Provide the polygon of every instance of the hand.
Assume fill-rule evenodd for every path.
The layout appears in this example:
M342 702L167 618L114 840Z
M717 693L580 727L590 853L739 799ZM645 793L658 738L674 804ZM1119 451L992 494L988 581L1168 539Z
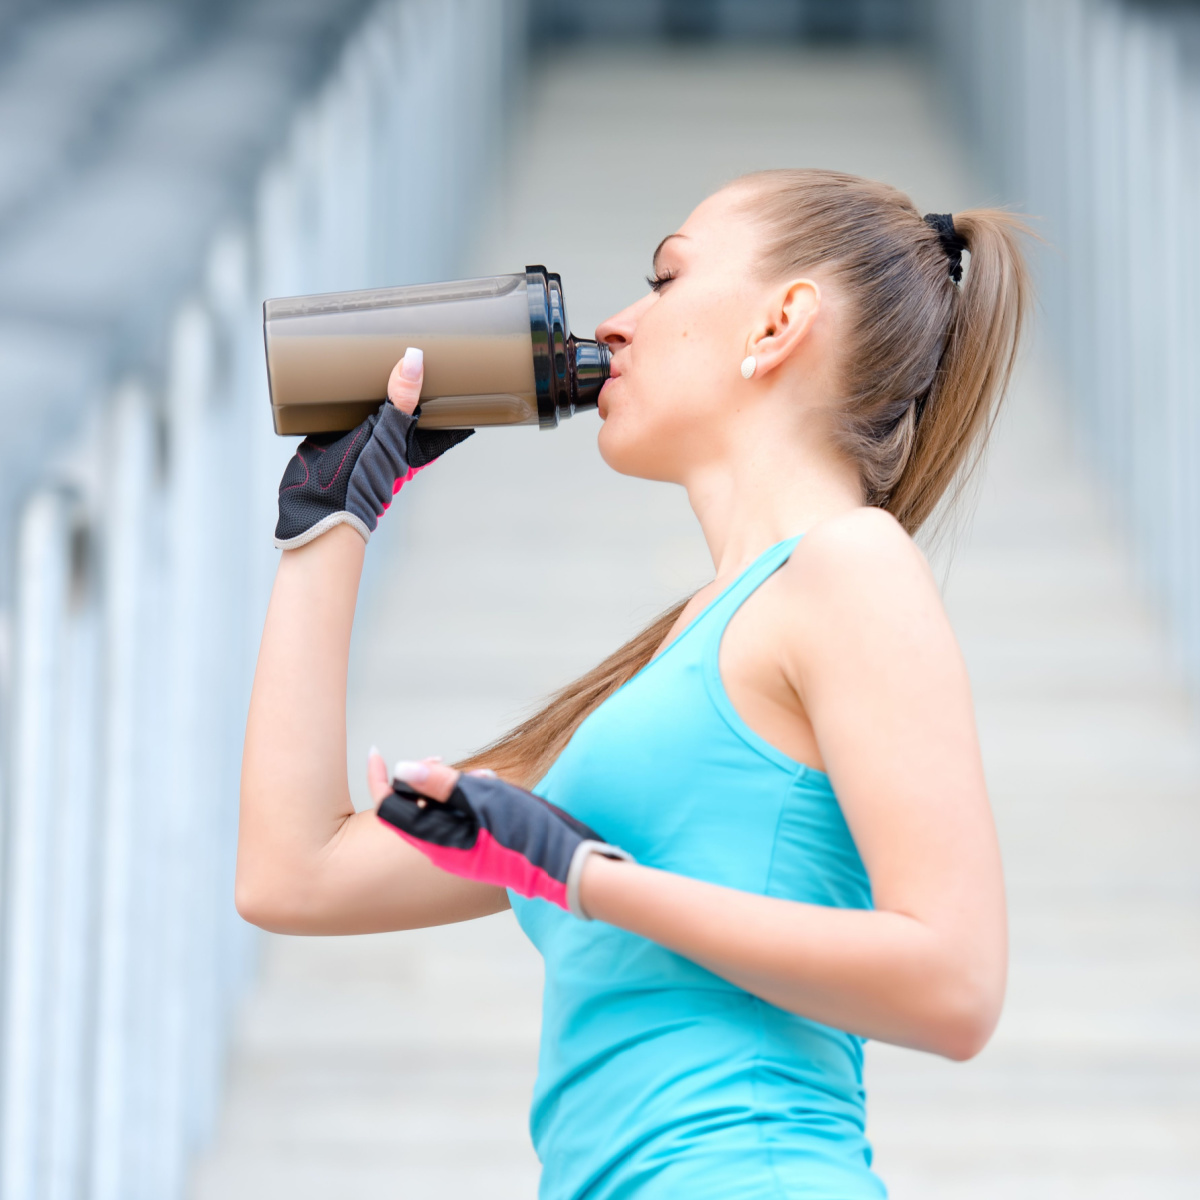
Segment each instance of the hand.
M285 471L279 490L279 517L275 533L275 545L283 550L302 546L338 524L348 523L367 541L394 496L418 471L474 432L461 430L424 430L417 427L417 412L423 375L422 351L411 347L393 369L388 385L388 401L356 428L345 434L310 435L301 443Z
M585 920L589 919L579 902L579 883L585 863L593 853L631 861L629 854L603 842L597 833L542 798L497 778L492 772L476 771L463 775L434 759L396 764L390 784L382 757L373 751L368 764L369 780L380 818L440 868L464 878L512 889L524 897L545 899Z

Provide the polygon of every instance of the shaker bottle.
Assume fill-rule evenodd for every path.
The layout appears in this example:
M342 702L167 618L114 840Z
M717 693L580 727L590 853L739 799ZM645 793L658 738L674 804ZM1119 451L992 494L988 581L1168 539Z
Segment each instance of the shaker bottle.
M569 334L559 275L531 265L522 273L461 281L267 300L264 305L264 335L271 402L276 433L291 435L342 431L355 427L385 400L390 371L409 345L423 350L425 369L418 424L422 427L456 429L496 425L536 425L547 430L581 409L594 408L609 371L609 347Z

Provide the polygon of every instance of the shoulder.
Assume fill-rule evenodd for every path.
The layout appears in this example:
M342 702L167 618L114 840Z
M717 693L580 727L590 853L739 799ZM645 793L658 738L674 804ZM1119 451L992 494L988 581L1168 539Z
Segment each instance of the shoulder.
M802 639L837 640L840 632L862 643L903 630L912 633L923 625L946 623L940 592L925 557L910 536L892 516L879 508L861 508L819 523L800 541L780 577L790 606L805 617L795 625Z
M865 584L931 587L936 591L932 574L923 555L911 537L892 515L879 508L863 507L819 523L804 536L793 553L785 571L789 587L814 596L830 593L835 595L851 590L857 591Z

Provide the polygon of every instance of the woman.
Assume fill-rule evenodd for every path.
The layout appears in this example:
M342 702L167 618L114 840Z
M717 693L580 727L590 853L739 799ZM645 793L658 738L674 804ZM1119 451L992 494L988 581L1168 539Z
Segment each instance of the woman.
M830 172L787 170L745 176L708 199L656 251L650 293L597 329L613 352L612 377L601 392L599 450L616 471L684 485L713 557L715 578L510 734L454 770L433 759L397 764L391 783L382 757L369 758L370 789L392 825L352 810L345 775L344 709L349 637L365 540L398 483L448 446L416 432L410 416L420 389L419 355L397 364L381 414L332 447L304 444L281 488L282 561L267 619L247 732L238 872L238 909L255 924L290 933L355 933L465 920L509 906L546 959L544 1026L532 1122L546 1197L815 1197L838 1200L884 1195L864 1135L862 1039L874 1038L962 1060L981 1050L998 1020L1005 985L1006 929L1000 861L985 789L966 673L928 566L910 538L978 453L1010 374L1029 288L1012 218L990 210L922 218L904 195L884 185Z

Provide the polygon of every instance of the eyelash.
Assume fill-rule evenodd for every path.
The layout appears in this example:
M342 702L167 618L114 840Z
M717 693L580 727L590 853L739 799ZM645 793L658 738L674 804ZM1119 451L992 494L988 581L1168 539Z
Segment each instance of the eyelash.
M675 273L668 272L646 277L646 281L652 290L657 293L667 283L675 278Z

